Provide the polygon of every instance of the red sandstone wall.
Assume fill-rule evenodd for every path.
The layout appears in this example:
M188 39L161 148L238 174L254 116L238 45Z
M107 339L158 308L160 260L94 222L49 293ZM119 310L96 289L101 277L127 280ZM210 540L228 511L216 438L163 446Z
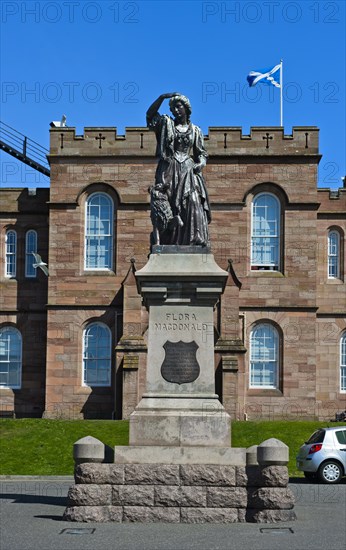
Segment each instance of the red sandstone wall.
M336 411L345 408L345 394L338 393L338 344L328 336L337 333L336 340L346 325L344 315L345 282L326 280L326 232L332 224L345 228L345 192L341 190L339 198L331 199L327 190L317 191L318 130L313 128L296 128L291 136L283 136L281 129L263 128L252 129L252 136L242 136L240 129L216 128L210 130L206 143L210 156L204 172L211 200L213 219L210 229L213 254L220 266L226 268L230 257L236 275L241 283L240 292L234 285L223 301L220 320L216 314L216 327L222 344L216 355L216 375L225 407L235 418L283 418L332 417ZM40 407L46 397L46 416L128 416L145 389L145 347L147 314L140 306L133 278L128 278L131 258L135 258L137 269L145 264L149 250L150 221L148 187L153 183L156 166L154 135L143 128L127 129L126 136L117 136L116 129L86 128L83 136L76 136L73 128L51 130L51 184L49 210L49 284L47 296L47 279L40 273L39 283L22 279L5 280L1 264L1 296L2 322L22 323L24 332L36 322L43 333L27 357L21 398ZM250 236L251 202L254 192L266 190L276 193L281 203L284 240L281 272L250 271ZM84 271L83 244L85 199L93 191L106 191L112 196L115 206L115 227L114 270L106 273ZM283 368L279 390L249 390L248 339L252 324L262 318L277 324L283 335L282 357ZM111 388L90 388L82 386L82 330L90 320L104 320L113 331L114 346L119 342L114 359L115 366ZM42 256L48 257L47 220L47 190L40 190L35 202L22 190L3 190L1 244L3 251L5 228L12 223L22 231L32 223L41 234ZM268 131L273 137L268 150L262 137ZM14 404L14 392L6 390L5 401ZM105 136L101 150L96 138L100 133Z
M48 256L48 211L49 189L37 189L35 194L29 195L28 189L5 189L1 191L0 253L0 327L9 324L16 326L21 333L23 344L22 367L22 388L14 390L0 387L0 410L15 411L17 416L41 416L45 408L46 335L47 277L39 269L36 278L25 278L25 232L30 229L35 229L38 234L38 251L45 260ZM17 271L16 278L11 279L5 276L5 237L7 229L14 229L17 234Z

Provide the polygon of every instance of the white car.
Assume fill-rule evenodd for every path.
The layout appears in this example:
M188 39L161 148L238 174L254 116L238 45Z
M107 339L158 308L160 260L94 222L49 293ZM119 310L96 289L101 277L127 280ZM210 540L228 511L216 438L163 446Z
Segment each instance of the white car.
M346 425L333 428L322 428L315 431L306 443L302 445L296 458L298 470L303 471L306 478L311 480L318 479L323 482L331 484L340 482L341 478L346 475Z

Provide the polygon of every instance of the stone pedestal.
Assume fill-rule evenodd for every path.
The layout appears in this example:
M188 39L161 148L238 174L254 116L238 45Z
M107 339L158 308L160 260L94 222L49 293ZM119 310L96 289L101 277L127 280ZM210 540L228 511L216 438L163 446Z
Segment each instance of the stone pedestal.
M85 438L75 444L74 454L76 463L75 478L77 484L70 489L64 520L75 521L212 523L289 521L295 518L293 507L294 498L287 486L288 447L279 441L272 439L248 450L231 448L231 427L230 418L215 393L214 346L214 308L222 293L228 274L217 266L211 253L198 247L178 247L156 246L146 266L136 273L138 289L149 312L149 327L146 392L130 418L130 446L115 447L112 464L107 462L105 445L90 438ZM96 464L104 457L104 464Z
M149 325L146 392L130 418L130 445L181 446L203 446L222 447L230 445L230 419L215 393L214 344L214 308L222 293L228 274L218 266L209 250L196 247L155 246L145 267L136 272L138 289L149 312Z

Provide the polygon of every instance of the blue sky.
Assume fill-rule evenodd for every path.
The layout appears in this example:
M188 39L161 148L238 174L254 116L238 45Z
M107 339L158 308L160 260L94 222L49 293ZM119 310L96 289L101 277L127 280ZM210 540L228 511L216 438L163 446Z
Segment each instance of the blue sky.
M241 126L246 135L251 126L279 126L279 92L276 88L260 85L249 89L245 78L250 70L273 66L283 59L284 67L284 126L286 134L291 134L292 126L311 125L320 127L320 151L323 155L319 171L319 186L335 188L342 186L341 177L345 175L345 1L284 0L252 1L125 1L35 1L21 2L3 0L1 4L1 120L44 146L49 146L49 122L67 114L67 125L77 127L77 133L83 133L83 126L116 126L121 134L126 126L145 126L145 110L160 93L178 91L190 97L193 111L192 119L207 134L209 126ZM14 160L9 155L1 153L1 186L48 186L48 179Z

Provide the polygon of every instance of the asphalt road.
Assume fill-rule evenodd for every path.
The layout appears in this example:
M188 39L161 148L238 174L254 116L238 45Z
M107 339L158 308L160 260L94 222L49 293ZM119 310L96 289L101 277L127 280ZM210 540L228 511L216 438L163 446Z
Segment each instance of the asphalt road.
M346 550L346 478L340 485L332 486L302 482L289 484L296 497L296 507L297 521L278 524L231 524L225 525L215 524L193 525L153 524L92 524L64 522L61 518L65 507L68 488L73 482L72 478L50 478L42 479L17 478L0 480L0 497L1 525L0 550L167 550L333 550Z

